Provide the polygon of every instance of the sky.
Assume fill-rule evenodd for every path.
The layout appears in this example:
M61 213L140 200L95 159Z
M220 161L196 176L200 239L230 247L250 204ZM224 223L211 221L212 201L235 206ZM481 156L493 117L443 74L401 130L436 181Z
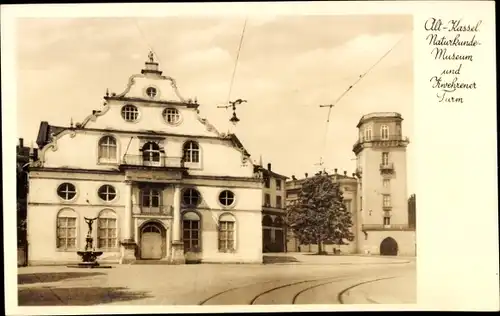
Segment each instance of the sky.
M289 176L303 177L305 172L312 174L319 170L318 162L322 156L326 170L354 172L356 159L352 149L358 135L356 125L362 115L372 112L397 112L403 115L403 133L411 139L408 149L408 194L413 190L412 176L413 95L412 17L403 15L341 15L333 16L248 16L232 89L230 85L245 17L93 18L22 18L17 23L17 63L18 137L24 138L25 144L35 143L40 122L45 120L54 125L69 126L71 120L80 122L95 109L100 108L105 91L120 93L124 90L130 75L141 72L150 49L154 51L164 75L175 78L181 95L185 98L198 98L201 116L207 118L221 132L234 131L256 162L262 154L263 164L272 163L273 171ZM241 98L248 101L236 109L241 121L234 127L228 122L233 112L216 107L227 102L230 90L230 100ZM330 122L326 124L328 109L318 105L331 104L393 47L391 51L332 108Z

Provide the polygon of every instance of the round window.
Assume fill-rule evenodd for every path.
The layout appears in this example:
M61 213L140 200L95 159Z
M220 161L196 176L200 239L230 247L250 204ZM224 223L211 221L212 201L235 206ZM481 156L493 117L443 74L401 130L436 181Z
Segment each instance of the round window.
M73 184L69 183L63 183L58 187L57 192L58 196L65 200L72 200L76 195L76 188Z
M116 195L116 191L114 187L110 185L104 185L100 187L98 191L98 194L101 199L105 201L111 201L115 199Z
M124 120L130 122L136 121L138 118L139 112L136 106L132 105L126 105L122 108L121 113L121 114Z
M226 206L230 206L234 203L235 197L234 199L234 194L233 192L228 190L225 190L221 192L219 196L219 201L222 205Z
M155 98L157 94L157 89L153 87L148 87L146 90L146 92L147 96L151 98Z
M183 202L185 205L194 206L198 206L201 201L201 196L199 192L197 190L193 189L186 189L183 193Z
M174 124L178 124L180 121L180 114L178 110L174 108L166 108L163 112L163 117L167 123L174 125Z

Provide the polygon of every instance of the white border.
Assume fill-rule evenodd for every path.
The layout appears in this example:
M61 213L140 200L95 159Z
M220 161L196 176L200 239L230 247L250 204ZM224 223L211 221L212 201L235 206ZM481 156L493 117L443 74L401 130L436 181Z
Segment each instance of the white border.
M264 306L216 306L212 307L194 306L147 306L148 313L183 312L261 311L382 310L499 310L498 269L498 212L496 140L496 102L494 1L420 2L409 1L365 2L353 2L242 3L92 4L10 5L1 8L2 61L2 94L3 146L12 150L3 150L4 172L4 210L15 209L11 185L14 178L14 150L17 140L11 131L16 130L16 63L14 50L16 46L15 17L111 17L184 15L188 16L217 15L224 16L317 14L413 14L415 26L414 39L415 89L415 130L413 143L418 157L415 173L418 204L418 306L385 305L346 305ZM484 43L480 49L489 54L475 66L481 74L481 93L467 104L451 107L440 107L428 95L426 48L421 40L423 32L421 22L431 15L449 18L480 18L485 21L482 35ZM5 297L7 314L18 313L45 315L81 313L144 313L144 306L56 307L16 308L16 247L14 242L4 244L5 258ZM14 213L5 212L4 235L9 236L16 225ZM477 183L481 184L481 196L473 196L471 188ZM471 227L470 220L472 215L478 220ZM455 126L469 126L462 131ZM453 135L447 135L446 130L454 130ZM452 138L457 141L456 145L450 142Z

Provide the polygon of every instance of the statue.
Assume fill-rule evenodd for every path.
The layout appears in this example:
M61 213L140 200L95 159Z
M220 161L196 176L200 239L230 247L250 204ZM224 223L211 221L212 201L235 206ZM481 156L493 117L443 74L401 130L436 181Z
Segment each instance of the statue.
M92 226L93 222L98 218L88 218L84 217L85 221L88 225L89 230L88 232L88 236L92 236Z
M152 51L150 51L148 55L149 61L149 62L153 63L151 62L154 62L154 55Z

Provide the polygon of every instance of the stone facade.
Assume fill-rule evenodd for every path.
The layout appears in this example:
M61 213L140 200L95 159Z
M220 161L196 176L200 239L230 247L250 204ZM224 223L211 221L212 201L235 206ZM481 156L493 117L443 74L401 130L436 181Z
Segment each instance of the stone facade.
M28 219L29 260L31 264L50 262L73 262L81 260L75 252L84 248L88 229L84 218L96 218L93 225L94 248L105 253L97 260L104 262L131 263L141 259L183 264L187 256L194 255L203 262L262 262L262 180L256 174L248 153L234 134L222 134L199 114L197 101L182 98L174 79L163 75L155 61L151 57L140 74L130 76L125 91L119 94L106 92L103 105L82 121L65 127L41 123L37 142L40 149L38 159L32 163L29 174Z

